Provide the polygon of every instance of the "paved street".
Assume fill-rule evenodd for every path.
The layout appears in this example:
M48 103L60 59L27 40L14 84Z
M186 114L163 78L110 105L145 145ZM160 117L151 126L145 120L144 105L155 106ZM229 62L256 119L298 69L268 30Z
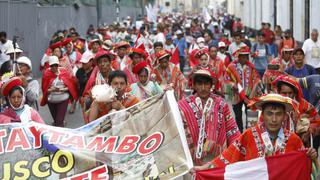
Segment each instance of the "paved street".
M80 105L78 104L76 109L74 113L72 114L70 114L67 112L65 120L67 129L68 128L76 128L81 126L84 124L82 116L81 109ZM39 112L41 116L46 123L47 124L51 125L53 122L53 120L48 107L47 105L45 106L40 106ZM68 109L69 111L69 108Z

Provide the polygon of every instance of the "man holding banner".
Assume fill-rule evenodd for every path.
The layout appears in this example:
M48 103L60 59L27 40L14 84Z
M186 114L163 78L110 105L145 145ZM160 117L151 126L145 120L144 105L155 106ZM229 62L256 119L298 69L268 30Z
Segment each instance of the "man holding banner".
M294 109L295 106L291 104L297 103L290 98L277 94L269 94L260 97L257 101L251 101L250 106L262 110L262 116L263 122L258 124L254 127L247 129L238 139L238 140L226 149L221 155L205 165L194 167L191 171L203 170L216 167L224 167L230 164L242 161L246 161L258 158L262 158L270 156L276 156L305 149L300 138L295 134L287 130L282 128L282 124L285 118L286 112ZM315 161L317 157L317 153L314 148L307 148L306 154L313 160ZM256 177L253 174L252 177Z
M201 69L193 73L193 87L197 94L188 97L179 101L179 106L183 119L188 144L194 161L196 165L201 165L208 162L213 158L217 156L240 136L240 132L236 123L230 112L227 102L221 97L211 93L211 88L217 79L213 72L208 69Z

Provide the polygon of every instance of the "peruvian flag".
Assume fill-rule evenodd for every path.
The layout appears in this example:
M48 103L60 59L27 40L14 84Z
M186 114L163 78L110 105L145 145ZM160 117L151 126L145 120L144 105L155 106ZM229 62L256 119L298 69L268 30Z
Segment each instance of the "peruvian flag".
M228 165L223 168L215 168L207 170L201 171L196 172L196 180L212 180L210 179L218 180L222 180L226 179L231 180L310 180L311 178L312 167L311 160L306 154L306 150L301 152L293 152L277 156L271 156L263 158L259 158L247 161L238 162L233 164Z
M177 46L174 51L170 60L170 62L171 62L176 65L179 64L179 50Z
M134 47L137 47L139 39L140 39L141 35L141 33L139 32L136 39L135 44L134 42Z

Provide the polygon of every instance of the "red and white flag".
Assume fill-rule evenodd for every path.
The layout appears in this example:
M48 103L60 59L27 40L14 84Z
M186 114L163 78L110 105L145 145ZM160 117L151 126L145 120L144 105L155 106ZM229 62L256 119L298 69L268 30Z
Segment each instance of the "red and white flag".
M136 39L135 44L134 42L134 47L137 47L139 39L140 39L141 35L141 33L139 32Z
M172 55L170 62L171 62L176 65L179 64L179 51L178 47L176 47Z
M210 179L218 180L222 180L226 179L231 180L310 180L311 176L312 168L311 159L307 156L305 151L301 152L296 152L288 153L283 155L275 156L271 156L263 158L259 158L247 161L238 162L233 164L228 165L223 168L216 168L203 171L198 171L196 174L196 180L212 180Z
M246 97L244 88L238 83L237 86L239 92L239 96L241 100L244 100Z

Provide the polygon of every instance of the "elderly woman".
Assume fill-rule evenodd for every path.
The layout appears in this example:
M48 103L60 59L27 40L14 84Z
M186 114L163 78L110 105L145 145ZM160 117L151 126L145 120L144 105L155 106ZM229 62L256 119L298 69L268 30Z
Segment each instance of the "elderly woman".
M40 86L37 80L32 77L32 65L31 61L28 57L24 56L17 58L17 61L19 69L20 76L19 76L23 83L23 88L25 89L26 97L26 102L24 102L36 110L38 110L38 104L39 92Z
M55 56L49 57L49 62L50 68L45 71L43 75L42 82L42 86L43 96L41 102L41 106L48 104L50 112L54 120L53 126L64 127L64 121L65 115L68 105L69 99L77 100L78 98L77 88L75 79L68 71L61 67L59 67L59 59Z
M29 105L25 104L26 98L26 93L23 87L23 83L21 79L18 77L12 77L5 80L4 79L3 84L1 90L1 94L6 97L6 101L8 102L9 106L1 113L0 114L0 124L4 124L8 123L17 122L26 123L30 121L33 121L44 124L44 122L36 110L35 110L31 107Z

